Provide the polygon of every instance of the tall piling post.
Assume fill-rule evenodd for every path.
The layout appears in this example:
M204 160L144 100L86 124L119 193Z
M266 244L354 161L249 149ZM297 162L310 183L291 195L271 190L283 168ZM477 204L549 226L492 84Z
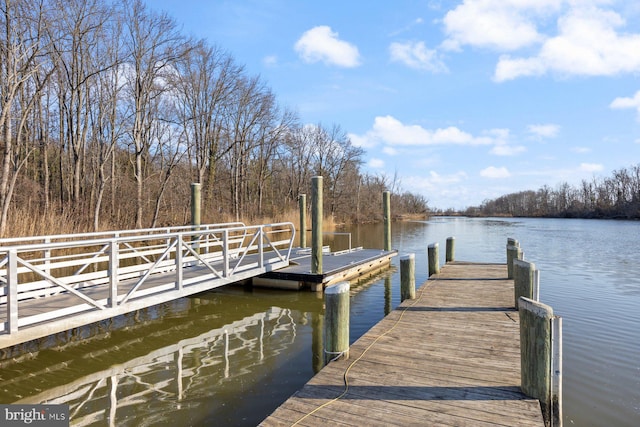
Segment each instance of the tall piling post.
M523 259L523 253L520 247L513 244L509 245L509 243L506 248L507 258L507 279L513 279L514 277L513 266L514 260Z
M306 231L307 227L306 210L306 194L300 194L298 198L299 204L299 244L301 248L305 248L307 244L306 241Z
M199 231L201 223L201 183L191 183L191 223L193 231ZM199 254L199 236L191 236L192 248ZM178 250L182 250L179 247Z
M439 259L439 243L433 243L428 246L428 275L430 276L434 274L438 274L440 272Z
M383 191L383 208L384 230L384 251L391 251L391 223L390 200L390 191Z
M521 363L521 388L523 393L539 400L541 405L545 426L561 426L561 395L557 393L558 387L553 387L553 376L557 377L559 373L553 372L554 367L560 366L554 359L554 353L561 356L561 352L558 346L562 343L554 338L553 325L558 323L558 317L554 315L550 306L522 297L519 302Z
M535 284L535 264L527 261L516 259L513 263L514 296L515 306L517 309L520 297L524 297L535 301L535 294L534 290Z
M446 240L446 261L447 263L455 261L455 237L448 237Z
M349 353L349 322L350 306L349 302L350 294L350 286L348 281L343 281L327 287L325 291L325 344L324 348L325 364L329 363L331 360L343 358L348 359Z
M322 251L323 245L323 223L323 176L316 176L311 178L312 184L312 236L311 259L311 272L314 274L322 274L323 270L323 255Z
M193 230L199 230L199 226L201 225L201 183L191 183L191 223Z
M411 253L404 256L400 258L401 296L401 301L408 299L415 299L415 254Z

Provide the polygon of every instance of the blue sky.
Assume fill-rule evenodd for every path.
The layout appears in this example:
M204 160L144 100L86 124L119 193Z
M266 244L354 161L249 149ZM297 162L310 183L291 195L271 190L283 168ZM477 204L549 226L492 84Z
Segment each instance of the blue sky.
M615 170L640 163L640 1L576 0L355 1L249 0L147 0L151 9L167 11L189 36L203 38L228 50L250 75L259 74L273 90L281 104L297 111L303 123L339 124L349 135L353 143L366 149L364 171L399 178L402 189L425 195L431 207L446 209L472 206L507 193L579 181L608 176Z

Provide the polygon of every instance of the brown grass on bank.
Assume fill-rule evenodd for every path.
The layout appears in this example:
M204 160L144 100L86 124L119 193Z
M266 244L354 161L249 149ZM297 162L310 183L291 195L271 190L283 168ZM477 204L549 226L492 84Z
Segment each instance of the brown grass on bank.
M2 238L82 233L94 231L92 220L89 215L79 214L75 212L62 212L52 208L48 214L37 213L37 209L32 209L28 206L14 208L9 217L7 231ZM277 218L267 217L262 217L251 220L241 220L248 225L267 224L273 223L292 222L299 233L299 210L292 209ZM133 228L115 224L108 221L101 221L98 231L106 231ZM329 232L334 231L340 224L336 223L333 217L324 217L323 222L323 231ZM215 223L234 222L233 218L218 218L214 221L206 221ZM163 223L157 226L175 226L186 225L177 220L175 224ZM311 219L309 214L307 218L307 229L311 230Z

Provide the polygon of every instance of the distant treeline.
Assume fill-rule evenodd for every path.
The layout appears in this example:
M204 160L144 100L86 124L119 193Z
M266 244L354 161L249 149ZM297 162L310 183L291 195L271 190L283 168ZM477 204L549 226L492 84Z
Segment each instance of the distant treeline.
M250 74L225 50L204 40L195 40L184 35L172 17L149 10L141 0L15 0L0 2L0 229L1 236L35 233L182 224L189 221L190 183L202 183L203 222L272 218L276 221L297 208L297 195L310 192L310 178L316 174L324 176L325 214L337 222L377 220L381 215L382 191L391 190L394 214L427 214L427 201L421 196L402 191L397 180L384 176L374 176L361 172L364 150L351 144L346 132L337 125L303 124L294 111L279 104L275 94L260 76Z
M565 183L559 184L555 189L545 186L536 191L523 191L502 196L493 200L484 201L479 207L468 208L464 214L471 216L503 216L526 217L605 218L640 219L640 164L627 168L614 171L612 176L604 178L595 178L590 181L582 180L579 186L575 187Z

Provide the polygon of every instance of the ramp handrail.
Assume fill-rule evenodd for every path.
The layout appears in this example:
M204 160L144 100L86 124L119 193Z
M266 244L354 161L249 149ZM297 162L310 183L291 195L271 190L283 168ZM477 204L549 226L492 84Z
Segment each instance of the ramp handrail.
M291 223L278 223L252 226L236 223L224 224L202 225L195 231L191 226L175 227L168 232L164 229L130 230L107 233L109 237L97 238L103 234L55 235L57 241L0 246L0 333L14 333L23 327L89 311L112 311L115 315L127 312L126 304L135 300L138 309L141 299L153 297L161 293L172 293L173 299L260 274L288 264L295 235L295 226ZM44 298L49 302L56 296L74 296L72 303L26 316L20 314L19 308L24 302ZM211 287L201 286L207 281L211 282ZM13 239L12 243L19 243L21 239Z
M226 223L207 224L196 226L191 225L138 229L114 230L95 232L48 235L18 237L0 238L0 252L2 247L29 244L46 244L61 241L69 242L74 240L96 238L112 238L123 237L129 235L138 235L142 236L146 235L163 234L178 232L188 231L196 229L201 230L206 230L235 227L244 227L247 225L242 222L230 222Z

